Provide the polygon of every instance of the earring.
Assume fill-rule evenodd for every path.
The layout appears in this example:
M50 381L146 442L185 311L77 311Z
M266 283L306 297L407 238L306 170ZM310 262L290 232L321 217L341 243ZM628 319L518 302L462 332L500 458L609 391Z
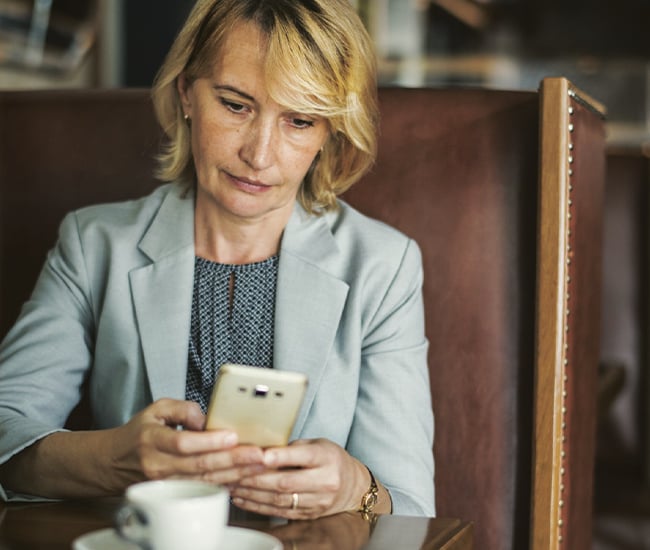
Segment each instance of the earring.
M184 120L189 127L191 123L191 118L189 114L184 114Z

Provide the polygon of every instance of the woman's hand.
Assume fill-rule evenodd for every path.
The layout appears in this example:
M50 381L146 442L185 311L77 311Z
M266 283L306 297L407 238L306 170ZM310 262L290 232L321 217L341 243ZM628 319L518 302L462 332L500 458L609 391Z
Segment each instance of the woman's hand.
M111 430L107 448L110 458L109 470L115 477L116 489L121 490L131 483L145 479L180 478L200 479L222 484L236 483L246 476L263 471L263 451L256 446L237 446L237 434L228 430L204 431L205 417L196 403L169 399L160 399L135 416L125 425Z
M238 446L235 433L227 431L203 431L205 418L197 404L178 400L162 399L149 406L124 425L113 429L71 432L61 431L50 434L20 452L0 467L0 482L7 488L17 492L55 498L73 498L121 494L128 485L145 479L178 478L195 478L223 484L236 483L243 478L264 470L262 449L251 446Z
M346 452L343 448L326 439L296 441L286 447L268 449L264 453L264 463L270 470L246 477L231 487L232 502L237 506L257 513L295 519L311 519L345 511L358 510L362 496L369 489L370 477L365 466ZM385 489L380 488L380 500L384 505L381 511L390 512L390 498Z

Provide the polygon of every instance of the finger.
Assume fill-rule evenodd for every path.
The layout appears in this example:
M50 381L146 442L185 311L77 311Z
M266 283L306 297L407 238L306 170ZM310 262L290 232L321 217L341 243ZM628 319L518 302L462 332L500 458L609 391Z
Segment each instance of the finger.
M265 466L259 462L245 465L234 464L230 450L216 453L207 453L189 456L178 456L161 453L150 453L142 467L146 478L153 479L173 478L196 479L222 484L235 484L240 482L243 478L257 474L264 470Z
M319 456L324 456L319 452L316 444L304 442L295 442L294 444L284 447L276 447L265 450L264 455L264 463L271 468L282 468L293 467L312 468L324 462L323 460L319 460Z
M327 504L323 501L322 496L310 493L296 493L297 497L295 502L292 494L268 492L238 488L231 492L233 504L245 510L265 515L283 517L290 519L307 519L321 516L327 509Z
M296 492L313 491L314 489L323 485L324 476L322 471L317 469L272 470L266 469L260 473L242 478L240 485L243 487L290 494Z
M238 472L233 478L229 477L229 482L260 473L266 469L262 462L260 448L242 446L231 450L196 454L188 456L172 457L170 459L176 471L181 474L198 475L211 474L222 470L231 469Z
M175 479L193 479L226 486L229 488L234 486L245 476L252 475L264 467L260 465L249 465L211 471L201 473L191 472L183 472L177 471L172 475L166 476Z
M149 407L148 412L157 422L171 426L182 426L190 430L201 431L205 425L205 418L198 404L194 402L164 398L155 402Z
M259 472L265 466L257 465L241 466L229 469L210 471L197 476L191 476L195 479L198 479L209 482L228 486L229 487L236 486L245 476L249 476Z
M190 455L232 449L237 445L237 436L234 432L227 430L205 432L183 431L175 430L168 427L158 427L160 428L150 430L147 434L152 446L161 452L172 455Z

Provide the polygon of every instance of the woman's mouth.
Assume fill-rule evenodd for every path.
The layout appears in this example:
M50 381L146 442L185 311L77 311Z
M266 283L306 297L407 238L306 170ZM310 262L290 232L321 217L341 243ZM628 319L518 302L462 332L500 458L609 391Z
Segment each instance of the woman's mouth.
M248 178L235 176L229 173L228 175L233 184L240 189L250 193L260 193L265 192L271 189L272 185L267 184L261 181Z

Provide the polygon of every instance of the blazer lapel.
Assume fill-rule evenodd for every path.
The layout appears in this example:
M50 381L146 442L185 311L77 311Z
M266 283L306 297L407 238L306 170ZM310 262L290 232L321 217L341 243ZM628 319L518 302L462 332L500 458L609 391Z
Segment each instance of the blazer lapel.
M151 258L152 264L132 270L130 277L133 300L151 392L154 400L164 397L183 399L185 391L194 265L194 196L191 192L183 197L181 188L170 191L140 244L141 250ZM308 216L298 203L284 233L281 247L276 299L274 350L274 368L304 372L310 380L304 402L293 433L299 433L304 423L336 335L348 291L348 284L339 278L328 266L336 265L339 251L324 217Z
M300 433L315 394L334 341L349 288L347 283L327 269L327 265L335 265L339 252L325 218L309 216L296 204L294 213L285 231L281 247L276 298L274 354L274 369L305 372L309 380L305 401L293 431L294 436Z
M148 379L153 400L163 397L183 399L185 391L191 307L194 261L194 194L177 187L168 193L140 244L140 249L152 259L152 264L130 271L130 282Z

